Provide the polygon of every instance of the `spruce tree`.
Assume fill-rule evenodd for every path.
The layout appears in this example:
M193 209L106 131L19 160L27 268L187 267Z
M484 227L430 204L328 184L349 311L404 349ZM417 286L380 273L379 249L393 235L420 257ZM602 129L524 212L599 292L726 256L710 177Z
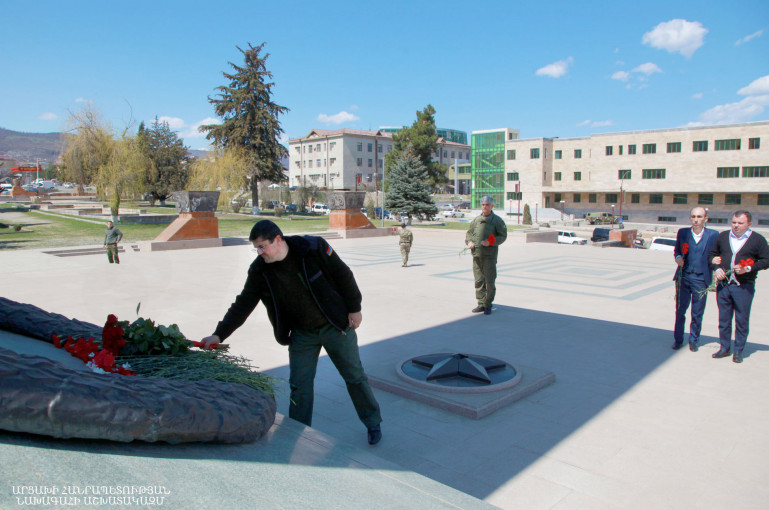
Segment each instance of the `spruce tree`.
M284 181L285 177L281 159L287 155L287 150L279 141L283 132L278 117L289 109L272 102L272 73L267 70L266 64L269 54L260 55L265 43L255 47L249 43L249 50L237 48L244 56L245 64L241 66L228 62L235 72L222 74L229 81L229 85L217 87L219 94L214 98L209 97L209 102L213 104L217 115L222 119L222 123L201 126L201 131L208 131L206 137L218 147L227 148L241 148L247 159L248 172L243 179L252 191L252 204L258 204L258 183L263 180L278 182Z
M395 213L407 213L410 219L413 215L430 218L436 215L438 211L430 196L429 192L425 184L425 180L427 176L427 170L415 151L411 148L407 148L400 156L393 161L390 170L389 190L386 195L385 202L385 208Z

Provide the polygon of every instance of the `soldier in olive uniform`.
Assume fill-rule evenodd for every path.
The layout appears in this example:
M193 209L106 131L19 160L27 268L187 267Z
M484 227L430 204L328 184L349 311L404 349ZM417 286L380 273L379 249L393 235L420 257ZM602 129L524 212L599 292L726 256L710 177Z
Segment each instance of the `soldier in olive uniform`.
M490 196L484 196L481 201L482 213L471 221L465 240L466 246L471 250L473 258L473 269L478 306L471 311L475 313L483 313L489 316L496 291L495 280L497 275L496 268L498 252L498 246L506 240L507 230L504 220L492 212L493 200Z
M413 240L413 233L407 229L405 222L402 222L398 230L398 234L400 238L399 244L402 257L402 267L406 267L408 263L408 258L410 250Z

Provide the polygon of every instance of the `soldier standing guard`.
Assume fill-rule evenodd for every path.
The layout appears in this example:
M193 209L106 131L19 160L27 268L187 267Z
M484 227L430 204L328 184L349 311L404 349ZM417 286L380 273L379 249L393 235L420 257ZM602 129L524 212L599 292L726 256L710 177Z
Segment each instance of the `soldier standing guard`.
M471 250L473 258L473 270L475 282L476 297L478 305L471 312L476 313L483 313L487 315L491 314L492 306L496 291L495 282L497 274L496 270L498 251L498 246L506 240L507 234L507 228L503 219L492 212L493 206L493 198L485 195L481 200L481 214L472 220L466 235L465 244Z
M413 233L407 229L405 222L402 222L398 231L400 239L399 243L402 259L402 267L406 267L408 264L408 258L410 250L413 240Z

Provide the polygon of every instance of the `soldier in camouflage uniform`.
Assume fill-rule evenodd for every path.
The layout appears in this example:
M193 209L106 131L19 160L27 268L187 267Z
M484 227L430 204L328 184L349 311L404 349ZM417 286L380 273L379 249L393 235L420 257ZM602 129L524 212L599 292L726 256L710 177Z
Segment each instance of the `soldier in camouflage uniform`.
M498 246L506 240L507 230L504 220L492 212L493 200L490 196L484 196L481 201L482 213L471 221L465 240L466 246L471 250L473 258L473 269L478 306L472 310L473 314L482 312L488 316L491 312L491 308L496 289L495 285L498 250ZM494 235L494 243L489 242L490 235Z
M406 223L402 222L398 230L398 234L400 238L399 244L402 257L402 267L406 267L408 262L408 258L410 250L413 240L413 233L406 228Z

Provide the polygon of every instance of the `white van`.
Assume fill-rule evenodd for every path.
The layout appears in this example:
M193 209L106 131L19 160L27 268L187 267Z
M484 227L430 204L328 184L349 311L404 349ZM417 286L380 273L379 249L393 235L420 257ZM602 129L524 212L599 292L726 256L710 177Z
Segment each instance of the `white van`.
M659 237L654 237L651 242L649 249L651 250L670 251L670 252L674 251L676 240L671 238Z
M37 180L36 184L40 190L45 191L49 191L55 189L56 185L53 181L49 180Z
M328 206L326 204L322 203L317 203L312 206L311 211L311 212L319 214L330 214L330 210Z

